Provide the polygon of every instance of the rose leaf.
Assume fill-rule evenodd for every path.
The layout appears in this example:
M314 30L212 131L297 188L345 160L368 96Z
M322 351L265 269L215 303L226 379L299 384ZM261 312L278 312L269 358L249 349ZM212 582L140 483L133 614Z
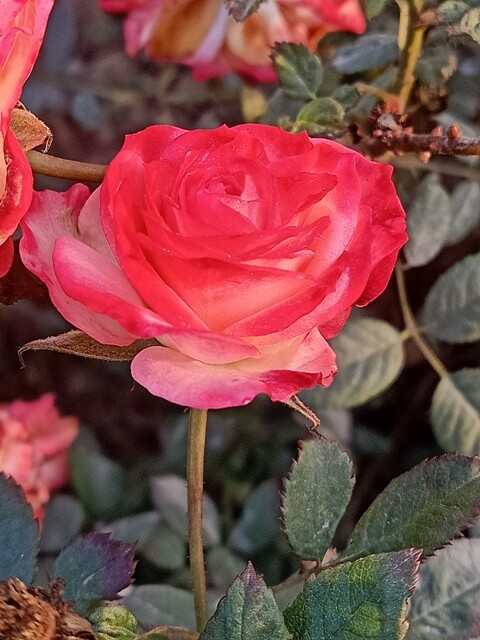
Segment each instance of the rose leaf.
M431 414L431 421L437 441L446 451L457 451L468 455L477 454L480 450L480 369L464 369L444 376L436 388L432 401Z
M357 38L354 44L339 47L335 56L333 63L334 68L338 71L345 74L352 74L376 68L383 68L396 61L398 54L397 40L395 34L379 33L372 33Z
M255 640L289 640L290 636L271 590L267 588L262 578L255 573L253 566L249 563L243 573L237 577L229 588L225 597L221 600L215 613L200 636L200 640L223 640L227 638L231 640L241 640L249 638L255 638Z
M39 540L38 524L34 519L31 505L27 502L24 491L11 477L0 471L0 580L6 580L11 577L15 577L28 584L32 581L35 569Z
M480 458L457 455L444 455L421 463L407 472L395 478L375 500L362 516L353 531L346 549L343 553L343 557L362 556L374 553L412 548L422 549L425 555L430 554L464 529L480 511Z
M272 58L274 67L279 79L279 83L285 94L289 97L294 99L309 100L315 99L323 80L323 69L321 61L318 57L312 53L303 44L284 43L276 43L272 51Z
M480 539L457 539L452 545L440 550L438 554L428 559L419 569L419 583L412 597L408 616L409 624L408 640L423 640L428 637L449 640L466 640L480 635L480 621L478 607L480 596Z
M480 183L466 180L459 183L453 192L451 197L453 216L448 236L448 244L455 244L468 236L472 230L476 228L480 222Z
M480 253L466 257L440 276L428 293L425 303L422 322L426 332L437 339L452 343L465 343L480 340Z
M409 239L404 249L405 256L409 266L414 267L424 266L437 256L446 244L451 225L452 213L450 197L441 185L437 174L431 174L422 181L416 190L413 201L408 211L407 224Z
M83 613L92 602L100 600L112 600L117 596L118 592L130 585L135 567L134 555L135 550L133 545L113 540L108 533L91 532L84 535L79 536L60 552L54 563L52 571L54 576L63 578L65 582L65 599L74 603L74 607L79 613Z
M285 493L283 497L284 527L288 538L294 552L303 559L321 560L330 545L337 526L350 500L354 484L351 462L346 454L337 444L322 437L300 443L300 450L298 461L294 463L290 474L285 483Z
M196 625L193 596L190 592L164 584L146 584L133 587L130 593L122 599L122 604L130 610L144 627L165 626L175 626L193 629Z
M404 362L404 352L401 334L391 325L383 321L371 318L352 318L339 335L331 341L331 345L337 356L338 372L330 388L326 389L319 387L301 393L301 398L317 413L323 409L341 409L352 408L363 404L388 388L396 379L402 370Z
M307 582L303 591L285 611L285 621L295 640L328 640L332 638L339 640L347 640L351 638L368 638L372 640L400 640L404 638L408 627L405 618L407 608L406 603L415 585L419 561L419 553L410 549L404 551L374 555L341 565L337 567L323 570L318 577Z

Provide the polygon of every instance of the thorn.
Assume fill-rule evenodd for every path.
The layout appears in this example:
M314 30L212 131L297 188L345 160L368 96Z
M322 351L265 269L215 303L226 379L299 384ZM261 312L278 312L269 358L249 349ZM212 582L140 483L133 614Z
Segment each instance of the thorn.
M424 151L419 154L421 162L422 161L426 166L430 160L432 156L432 153L428 151Z
M453 123L448 127L447 133L448 139L452 140L456 139L462 135L461 129L460 128L457 124Z
M444 135L443 134L443 130L442 126L436 126L433 130L432 128L431 135L437 137Z

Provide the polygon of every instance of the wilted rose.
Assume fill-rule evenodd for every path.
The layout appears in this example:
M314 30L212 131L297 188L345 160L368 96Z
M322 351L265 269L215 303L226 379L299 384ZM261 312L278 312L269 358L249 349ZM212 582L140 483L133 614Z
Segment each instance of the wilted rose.
M340 331L354 304L365 305L385 289L400 247L405 243L405 215L391 182L391 166L374 163L336 143L261 125L243 125L228 129L187 131L171 126L154 126L129 137L109 167L103 185L90 196L86 187L78 184L63 194L48 191L36 194L23 226L21 253L25 265L47 283L54 305L72 323L103 344L126 345L139 338L155 338L159 344L142 350L132 361L132 376L155 395L199 409L244 405L260 392L283 402L302 389L320 384L328 387L335 372L335 356L325 340Z
M361 34L365 29L365 19L358 0L267 0L261 4L258 10L243 22L236 22L228 13L224 0L100 0L100 5L105 11L128 13L125 25L125 40L128 53L133 56L143 49L151 59L177 61L193 67L195 77L200 80L225 74L234 71L244 76L263 82L271 82L277 79L270 60L270 48L277 42L290 42L303 43L313 51L322 37L330 31L350 31Z
M13 255L12 236L32 199L33 181L30 167L23 151L10 128L11 113L20 96L23 85L30 74L38 54L43 38L48 17L54 0L12 0L8 2L0 2L0 276L4 275L11 266Z
M68 471L66 451L78 433L78 420L73 417L61 417L56 407L53 394L46 393L35 401L24 401L20 400L0 405L0 470L12 476L22 487L33 508L35 516L41 521L43 517L43 505L49 500L50 492L59 489L68 482Z

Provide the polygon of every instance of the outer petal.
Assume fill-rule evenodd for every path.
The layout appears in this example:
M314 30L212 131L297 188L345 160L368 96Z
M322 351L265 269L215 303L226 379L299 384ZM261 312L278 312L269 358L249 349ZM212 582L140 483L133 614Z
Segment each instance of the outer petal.
M60 285L53 264L54 245L58 237L78 237L78 231L75 224L79 214L89 197L89 189L83 185L75 185L64 193L48 191L35 194L30 210L22 222L23 235L20 242L20 253L25 266L43 280L47 285L52 301L65 318L98 340L108 344L127 345L135 340L135 336L124 330L117 322L102 314L95 313L66 294ZM101 244L103 236L99 222L98 206L97 202L99 193L95 192L89 202L88 208L84 209L91 219L90 236L93 243L100 243L104 256L112 253L107 243Z
M231 407L245 405L260 393L267 393L273 400L285 401L300 390L319 384L326 386L330 384L336 371L335 355L318 331L314 330L308 334L294 341L265 348L259 360L246 360L222 366L215 366L187 358L179 352L161 347L150 347L140 352L134 359L131 366L132 376L153 394L179 404L202 409Z

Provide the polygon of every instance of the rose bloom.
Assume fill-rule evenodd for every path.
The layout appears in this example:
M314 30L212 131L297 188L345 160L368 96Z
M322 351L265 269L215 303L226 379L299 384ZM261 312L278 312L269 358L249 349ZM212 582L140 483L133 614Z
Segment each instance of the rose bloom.
M328 387L336 370L335 357L326 340L339 332L354 304L365 305L385 289L400 248L406 241L405 216L391 181L392 167L375 163L336 143L289 132L265 125L243 125L231 128L188 131L172 126L153 126L129 137L108 168L103 185L90 196L87 187L78 184L64 194L50 191L35 194L31 209L24 219L20 253L26 266L47 284L52 301L65 318L101 343L126 346L139 338L154 338L158 345L145 348L134 357L131 367L133 377L153 394L192 408L219 408L246 404L259 393L266 393L274 400L286 401L301 389L320 384Z
M50 492L59 489L68 482L68 472L66 450L78 434L78 420L73 417L61 417L55 407L53 394L46 393L35 401L25 401L19 400L6 404L0 405L0 470L12 476L22 487L34 511L35 517L42 521L43 517L43 505L49 500Z
M33 190L32 173L25 154L10 128L10 119L11 113L20 96L23 85L30 74L38 54L43 38L48 17L54 0L2 0L0 4L0 276L4 275L10 268L13 258L13 249L12 236L31 201Z
M229 15L224 0L99 0L104 11L128 13L125 25L125 38L127 51L131 56L144 49L150 58L160 60L173 60L193 67L195 79L201 80L222 75L234 71L248 78L263 82L272 82L277 79L270 60L270 50L276 41L303 43L313 51L322 37L330 31L350 31L363 34L366 24L359 0L268 0L262 3L257 11L243 22L237 22Z

